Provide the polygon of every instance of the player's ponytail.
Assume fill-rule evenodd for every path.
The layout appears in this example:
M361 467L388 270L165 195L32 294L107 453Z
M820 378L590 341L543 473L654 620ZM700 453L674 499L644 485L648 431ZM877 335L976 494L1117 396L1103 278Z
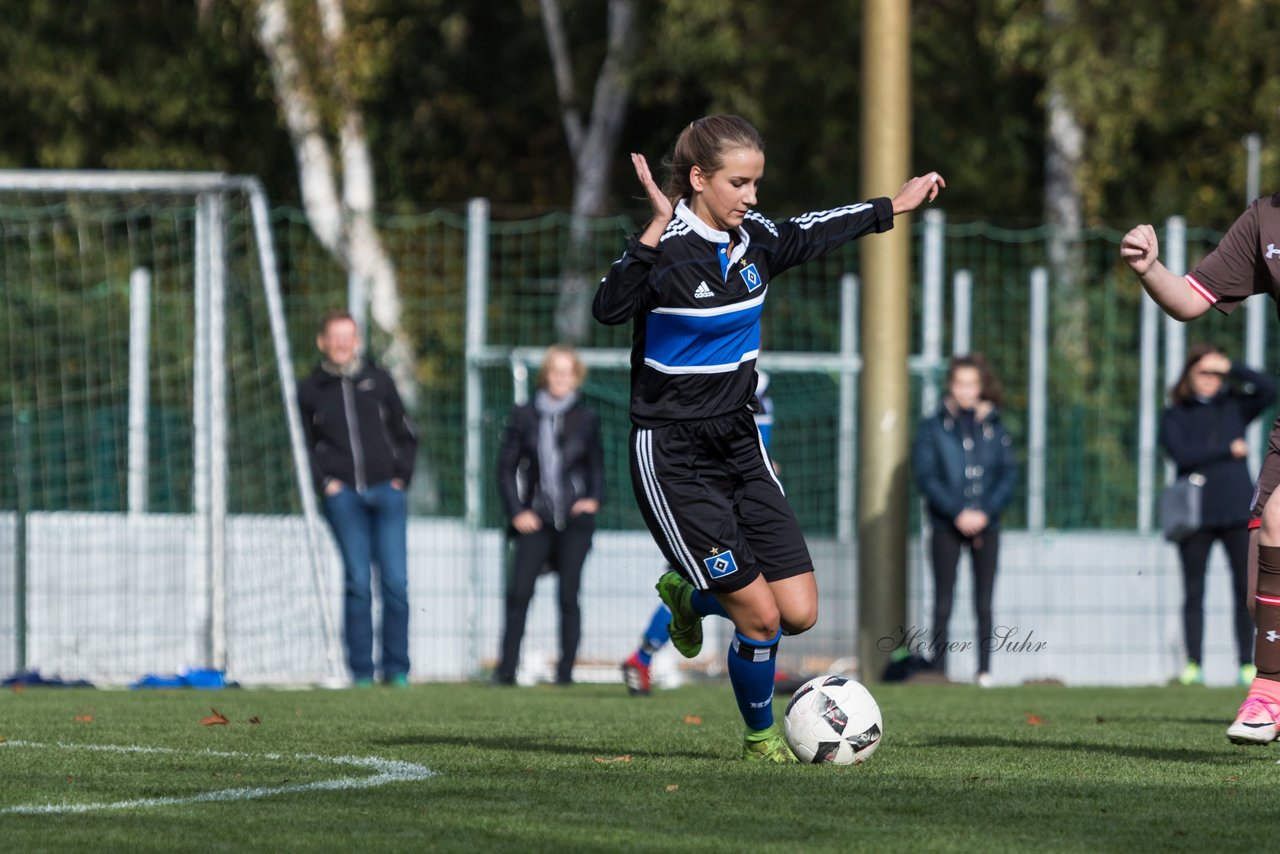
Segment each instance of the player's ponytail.
M764 140L758 131L746 120L734 115L712 115L695 120L682 131L676 142L671 156L664 164L669 172L663 191L673 201L690 198L693 190L689 178L691 169L697 165L705 174L712 174L722 168L725 153L736 148L748 148L764 153Z

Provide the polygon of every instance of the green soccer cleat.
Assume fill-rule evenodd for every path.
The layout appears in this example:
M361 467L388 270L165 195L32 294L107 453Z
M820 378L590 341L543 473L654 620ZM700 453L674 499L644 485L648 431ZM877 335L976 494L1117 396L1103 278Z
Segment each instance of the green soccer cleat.
M674 647L686 658L695 658L701 650L703 640L702 625L702 616L693 611L690 604L694 589L691 584L675 571L668 571L662 575L656 585L657 592L672 614L669 627L670 639Z
M1199 664L1193 661L1188 661L1184 669L1178 678L1178 682L1183 685L1204 685L1204 677L1202 669Z
M1240 665L1237 681L1237 685L1247 687L1251 686L1257 675L1257 669L1255 665L1249 663Z
M787 744L778 725L774 724L767 729L759 731L746 730L742 758L750 762L769 764L791 764L800 762Z

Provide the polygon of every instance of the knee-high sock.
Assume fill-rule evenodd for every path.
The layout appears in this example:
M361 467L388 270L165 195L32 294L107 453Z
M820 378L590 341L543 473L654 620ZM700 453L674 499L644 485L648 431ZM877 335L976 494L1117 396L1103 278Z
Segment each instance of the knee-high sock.
M691 592L690 607L696 613L702 616L719 616L727 619L728 615L715 595L696 589Z
M660 604L653 613L642 638L641 646L636 653L641 662L646 666L651 663L652 655L669 640L669 626L672 614L665 604Z
M1259 546L1255 620L1257 627L1254 662L1258 670L1257 678L1280 683L1280 546Z
M781 633L780 629L771 640L763 641L745 637L736 631L728 655L728 672L742 717L748 728L754 730L762 730L774 725L772 703L776 668L777 647Z

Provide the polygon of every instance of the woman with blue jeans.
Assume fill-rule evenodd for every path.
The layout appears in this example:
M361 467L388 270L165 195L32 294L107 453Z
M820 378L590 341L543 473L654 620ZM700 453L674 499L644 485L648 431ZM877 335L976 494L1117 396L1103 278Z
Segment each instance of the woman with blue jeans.
M354 319L346 312L334 312L325 317L316 341L324 359L299 386L298 393L315 486L323 497L323 511L336 539L344 567L344 624L349 666L356 685L371 684L375 676L371 587L372 565L377 564L382 601L381 671L385 682L405 686L409 673L406 527L407 515L405 491L413 472L417 441L413 427L389 374L359 355L360 339Z

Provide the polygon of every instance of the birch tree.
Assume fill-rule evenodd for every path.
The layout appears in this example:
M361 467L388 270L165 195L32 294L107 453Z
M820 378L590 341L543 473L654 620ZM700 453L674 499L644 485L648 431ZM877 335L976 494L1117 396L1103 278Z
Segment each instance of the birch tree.
M572 57L558 0L539 0L543 27L552 62L561 117L574 168L571 247L568 262L562 276L556 332L561 340L576 343L584 339L590 324L589 308L595 280L585 272L589 239L586 218L603 214L617 141L624 122L629 99L629 73L634 52L636 19L635 0L609 0L606 49L588 106L586 120L579 105Z
M256 34L269 62L275 95L291 139L298 168L301 197L314 235L368 294L371 321L390 340L382 359L410 408L417 399L414 350L401 322L401 306L394 267L384 248L373 218L376 194L374 172L360 107L356 97L345 55L346 23L340 0L314 0L317 26L315 44L306 44L290 14L290 4L283 0L257 0Z

